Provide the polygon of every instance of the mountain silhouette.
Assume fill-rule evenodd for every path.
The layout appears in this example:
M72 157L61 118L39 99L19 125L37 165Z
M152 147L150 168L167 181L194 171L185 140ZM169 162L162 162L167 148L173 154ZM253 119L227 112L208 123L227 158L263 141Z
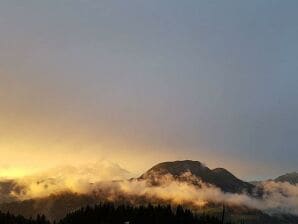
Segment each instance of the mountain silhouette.
M230 172L223 168L210 169L199 161L185 160L181 161L166 162L160 163L154 166L137 179L143 180L141 179L149 180L153 182L158 181L158 177L165 175L171 175L178 180L183 181L183 174L187 173L191 173L194 177L201 181L215 186L219 188L224 192L239 193L245 191L251 193L255 186L247 182L241 180L236 177Z
M298 184L298 173L296 172L291 172L293 173L288 173L284 175L278 177L273 181L280 182L288 182L292 184Z

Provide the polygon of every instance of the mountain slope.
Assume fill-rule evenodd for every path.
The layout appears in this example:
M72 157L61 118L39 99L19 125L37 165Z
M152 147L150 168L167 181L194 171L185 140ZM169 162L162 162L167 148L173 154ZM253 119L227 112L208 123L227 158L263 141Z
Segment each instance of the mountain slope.
M189 171L193 176L206 183L214 185L226 192L237 193L244 192L242 191L252 192L254 186L251 184L243 181L239 179L225 169L222 168L210 169L198 161L184 160L185 161L164 162L156 165L150 169L145 173L138 178L140 179L155 180L157 176L167 175L168 174L173 175L174 178L180 179L180 176Z
M298 173L296 172L292 172L294 173L288 173L284 175L278 177L273 181L280 182L288 182L292 184L298 184Z

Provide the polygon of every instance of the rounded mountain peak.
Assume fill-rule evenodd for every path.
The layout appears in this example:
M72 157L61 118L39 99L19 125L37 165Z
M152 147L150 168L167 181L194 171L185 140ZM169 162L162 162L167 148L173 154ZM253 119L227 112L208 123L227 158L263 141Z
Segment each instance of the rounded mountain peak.
M203 172L210 172L210 169L207 167L202 163L198 161L187 160L184 160L180 161L166 162L160 163L154 166L149 170L146 172L155 172L160 174L164 174L168 173L173 175L174 176L180 175L187 172L190 172L195 175L200 173Z
M161 176L169 174L176 178L180 181L186 181L183 178L183 174L187 173L191 173L192 176L198 180L209 184L214 185L226 192L240 192L244 191L251 192L254 186L246 182L242 181L236 177L230 172L223 168L217 168L212 170L210 169L202 163L198 161L186 160L181 161L177 161L167 162L160 163L154 166L145 173L137 179L144 179L149 180L154 183L157 183Z

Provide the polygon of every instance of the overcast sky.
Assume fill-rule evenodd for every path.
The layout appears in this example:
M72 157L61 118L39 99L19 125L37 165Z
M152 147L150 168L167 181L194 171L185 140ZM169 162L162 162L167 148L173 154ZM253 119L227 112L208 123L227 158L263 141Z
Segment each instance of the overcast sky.
M64 0L41 1L37 0L18 1L14 0L2 0L0 7L0 170L16 167L23 169L39 169L63 164L110 160L135 173L141 172L158 162L166 160L185 159L199 160L212 167L224 167L244 179L269 178L288 172L298 171L298 96L298 1L278 1L270 0L230 1L130 0L126 1Z

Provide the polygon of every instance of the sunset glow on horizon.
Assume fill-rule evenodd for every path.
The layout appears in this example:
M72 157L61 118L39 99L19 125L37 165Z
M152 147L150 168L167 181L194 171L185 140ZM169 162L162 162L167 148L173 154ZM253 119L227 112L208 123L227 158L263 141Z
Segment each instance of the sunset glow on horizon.
M220 2L198 1L165 3L158 1L130 1L132 3L103 1L13 1L0 2L0 154L0 178L19 178L63 166L82 166L100 161L108 161L126 170L135 178L159 162L189 159L200 161L212 168L224 167L240 178L247 180L267 179L297 170L298 146L298 113L297 100L298 96L297 55L298 50L297 3L291 0L285 3L274 1L230 1Z

